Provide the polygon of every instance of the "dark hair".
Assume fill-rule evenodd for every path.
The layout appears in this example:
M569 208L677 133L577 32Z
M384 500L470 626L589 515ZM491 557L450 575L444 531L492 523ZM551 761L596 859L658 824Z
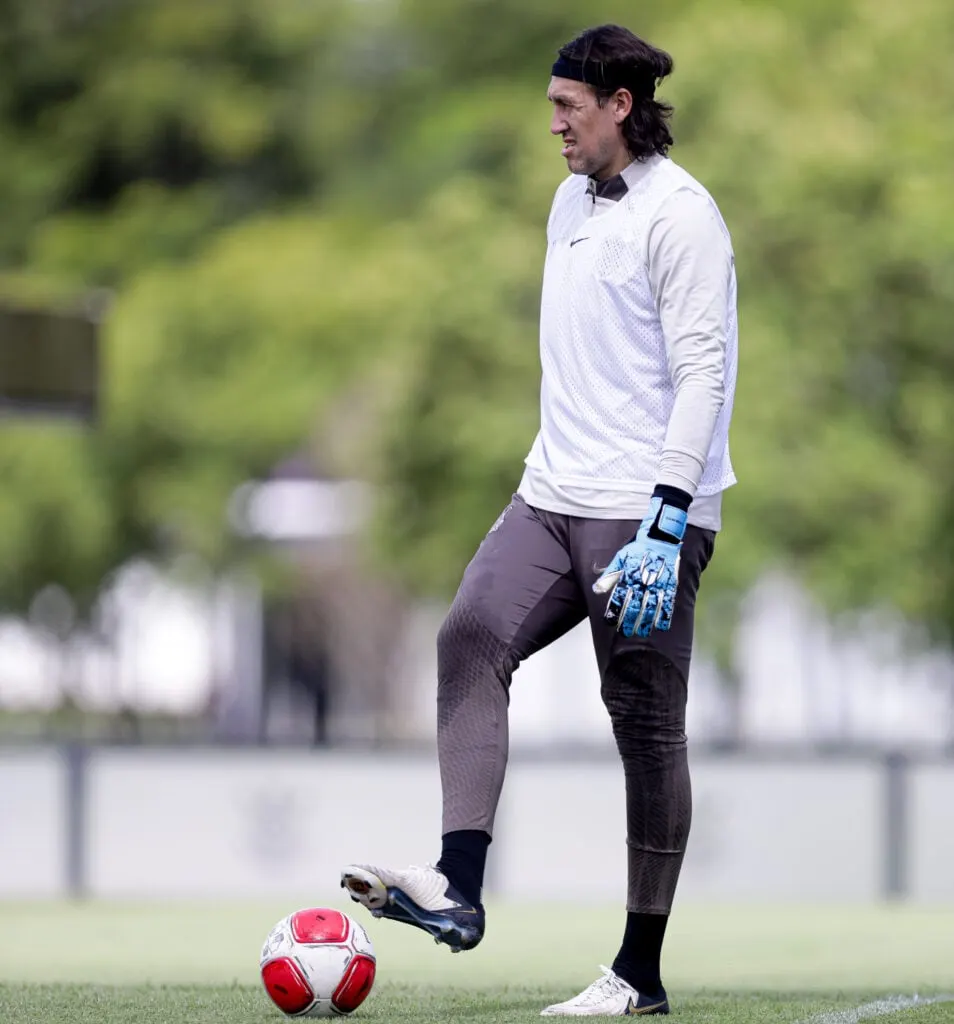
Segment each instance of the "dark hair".
M644 160L655 153L666 155L673 141L668 122L673 112L671 104L655 100L654 93L657 81L666 77L673 71L673 60L669 54L647 43L625 28L612 23L588 29L559 50L559 56L568 60L582 62L587 81L592 83L601 106L620 88L627 88L633 96L633 108L621 127L627 148L635 160Z

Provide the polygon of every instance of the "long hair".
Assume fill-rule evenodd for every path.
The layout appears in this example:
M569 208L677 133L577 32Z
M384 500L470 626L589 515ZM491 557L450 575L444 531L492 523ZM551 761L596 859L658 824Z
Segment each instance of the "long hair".
M673 141L668 122L674 110L670 104L656 100L654 93L657 82L672 73L673 61L669 54L652 46L625 28L612 23L588 29L559 50L559 55L569 60L583 62L585 70L592 64L593 75L587 73L586 78L593 86L601 106L620 88L627 88L633 96L632 110L621 126L627 148L635 160L644 160L655 154L666 155Z

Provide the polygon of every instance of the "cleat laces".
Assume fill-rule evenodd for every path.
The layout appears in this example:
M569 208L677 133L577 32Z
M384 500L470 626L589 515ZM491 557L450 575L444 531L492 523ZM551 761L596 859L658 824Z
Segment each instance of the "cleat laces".
M602 1002L609 998L622 994L630 995L633 991L632 987L620 978L608 967L600 965L603 976L592 983L577 996L570 1001L573 1005L582 1006L591 1006Z

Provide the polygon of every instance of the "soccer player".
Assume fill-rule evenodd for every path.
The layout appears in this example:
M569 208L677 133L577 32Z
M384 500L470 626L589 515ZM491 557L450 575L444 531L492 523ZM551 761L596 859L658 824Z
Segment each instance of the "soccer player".
M442 854L436 866L395 869L355 863L342 870L342 885L375 915L421 927L456 950L475 947L484 932L483 873L508 755L508 691L518 663L589 618L603 696L625 773L628 867L627 912L620 946L611 967L575 998L543 1009L543 1015L626 1015L670 1012L660 973L660 954L690 829L691 798L684 728L696 593L721 523L721 492L735 482L727 445L737 362L736 283L731 238L715 203L703 186L669 158L671 107L655 98L655 87L672 69L672 58L620 26L606 25L587 30L560 50L549 85L552 134L561 138L570 175L557 189L549 219L540 326L542 377L540 426L517 491L469 563L438 639L438 745L443 797Z

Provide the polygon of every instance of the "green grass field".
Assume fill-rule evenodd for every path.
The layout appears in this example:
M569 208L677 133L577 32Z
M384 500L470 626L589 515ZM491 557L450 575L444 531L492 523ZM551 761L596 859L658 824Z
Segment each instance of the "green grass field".
M64 1021L103 1024L272 1024L283 1019L267 1000L257 977L258 950L272 923L304 902L272 905L152 904L0 904L0 1024L59 1024ZM716 1024L807 1021L834 1024L872 1018L914 1024L954 1023L954 1001L927 1004L885 1015L891 1004L871 1006L859 1016L856 1008L890 995L934 997L954 992L954 908L939 910L908 907L836 908L679 907L671 923L663 968L676 1022ZM346 901L335 903L366 924L378 954L378 977L373 994L354 1018L370 1022L535 1022L543 1005L573 994L598 976L598 965L612 960L622 924L619 910L602 908L491 906L487 936L475 951L455 956L420 933L389 922L375 921Z

